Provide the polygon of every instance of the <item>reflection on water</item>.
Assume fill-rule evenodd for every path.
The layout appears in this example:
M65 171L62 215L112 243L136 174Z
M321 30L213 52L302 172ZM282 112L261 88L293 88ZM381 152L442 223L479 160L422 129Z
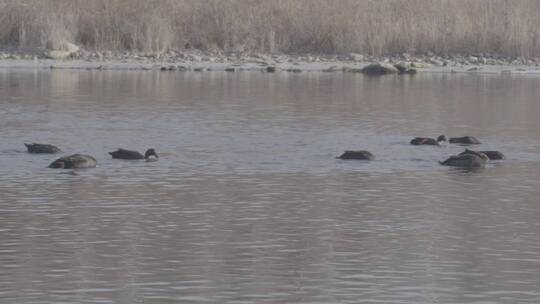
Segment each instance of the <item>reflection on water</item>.
M372 303L540 303L540 175L540 102L540 78L462 75L424 75L365 79L361 75L314 73L297 74L229 73L169 73L122 71L0 71L0 301L5 303ZM442 135L475 135L485 143L480 148L502 150L508 159L472 173L438 166L437 161L464 149L458 146L414 147L407 143L413 137ZM83 152L96 156L100 167L72 175L45 168L57 156L24 154L23 141L55 143L68 153ZM156 162L111 160L107 152L122 147L143 151L153 146L161 158ZM347 149L368 149L378 157L372 162L339 161L333 158Z

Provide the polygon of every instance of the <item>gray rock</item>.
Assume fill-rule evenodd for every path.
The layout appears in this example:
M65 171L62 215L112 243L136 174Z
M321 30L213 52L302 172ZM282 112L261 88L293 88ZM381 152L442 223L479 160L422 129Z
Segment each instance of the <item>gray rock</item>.
M381 63L371 63L361 69L362 73L366 75L382 75L398 73L398 69L392 65L391 64Z
M354 61L358 61L356 62L362 61L364 60L364 56L362 54L354 53L350 53L349 56L349 60Z
M74 53L80 50L80 47L74 44L69 42L65 42L63 46L65 50L71 53Z
M363 73L363 69L362 68L348 67L343 67L343 71L345 72L356 73Z
M186 56L188 60L200 62L202 61L202 57L194 54L191 54Z
M267 71L265 72L272 73L276 71L276 67L274 66L267 66L265 70Z
M406 74L413 75L417 73L417 70L413 68L410 68L406 70L404 74Z
M444 64L444 62L438 60L433 58L429 58L427 61L428 63L438 66L443 66Z
M410 66L413 68L429 68L430 66L430 64L421 62L412 62Z
M398 74L408 74L413 75L417 73L417 70L413 68L409 67L411 66L405 63L401 62L393 65L398 70Z
M401 62L394 64L394 67L397 69L399 74L405 73L409 68L410 67L406 64L402 62Z
M52 50L47 53L47 57L51 59L59 60L66 59L71 56L71 52L67 51L56 50Z
M341 70L336 66L333 66L329 67L325 69L322 70L322 72L335 72Z
M160 67L161 71L174 71L178 69L176 66L172 65L168 66L162 66L161 69Z

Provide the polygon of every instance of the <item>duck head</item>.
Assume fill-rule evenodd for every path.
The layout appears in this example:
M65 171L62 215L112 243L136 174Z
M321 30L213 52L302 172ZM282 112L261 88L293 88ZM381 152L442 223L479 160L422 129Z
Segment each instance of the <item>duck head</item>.
M145 152L145 159L149 159L152 156L156 157L154 158L159 158L159 157L153 148L149 149Z
M446 136L444 135L440 135L439 137L438 135L437 142L446 142L447 140Z

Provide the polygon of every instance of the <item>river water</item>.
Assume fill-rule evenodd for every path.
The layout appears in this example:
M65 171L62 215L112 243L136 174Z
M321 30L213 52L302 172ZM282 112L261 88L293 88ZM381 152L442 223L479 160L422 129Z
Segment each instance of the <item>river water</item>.
M137 71L1 70L0 78L0 303L484 303L540 303L540 77L531 76L452 74L420 74L413 77L393 76L374 78L342 73L180 72ZM411 147L408 142L414 136L451 136L474 135L484 143L479 148L501 150L508 159L491 163L483 170L468 172L441 167L437 162L464 149L457 145ZM46 168L58 155L26 154L23 142L55 143L66 153L91 153L98 161L98 168L73 171ZM107 153L119 147L140 150L154 147L161 158L156 162L112 160ZM343 161L334 158L347 149L365 149L377 156L373 162Z

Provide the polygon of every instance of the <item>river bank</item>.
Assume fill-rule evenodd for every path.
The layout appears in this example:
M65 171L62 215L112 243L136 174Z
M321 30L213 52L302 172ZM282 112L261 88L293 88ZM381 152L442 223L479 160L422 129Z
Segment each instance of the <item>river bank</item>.
M353 53L344 55L301 55L237 53L204 52L196 51L187 52L173 51L165 53L105 52L90 52L82 50L71 52L56 53L48 51L6 51L0 52L0 69L67 69L110 70L148 70L171 71L226 71L230 72L258 70L268 72L360 72L362 68L371 63L377 62L392 64L399 64L413 69L417 72L464 73L499 73L540 74L540 59L508 58L497 56L479 54L463 56L439 56L431 54L415 56L407 54L386 57L365 55Z

